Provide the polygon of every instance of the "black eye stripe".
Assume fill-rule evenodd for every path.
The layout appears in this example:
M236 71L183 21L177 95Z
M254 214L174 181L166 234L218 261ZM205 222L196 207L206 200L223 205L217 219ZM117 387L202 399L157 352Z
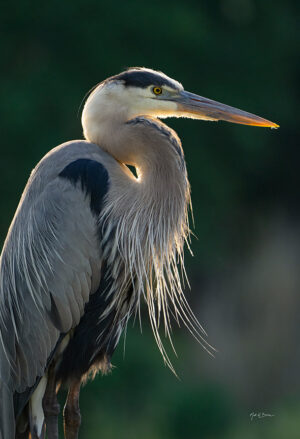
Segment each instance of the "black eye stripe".
M173 89L177 90L176 85L169 80L169 79L159 75L160 74L155 72L151 72L135 69L126 71L107 79L106 81L115 80L120 80L124 81L124 86L132 86L144 88L148 87L155 84L160 87L165 85Z

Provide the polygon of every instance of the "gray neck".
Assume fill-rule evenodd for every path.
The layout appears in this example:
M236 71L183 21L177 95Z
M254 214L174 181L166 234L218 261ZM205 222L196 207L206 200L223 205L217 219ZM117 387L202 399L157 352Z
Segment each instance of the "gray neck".
M142 116L129 120L118 121L106 120L99 121L95 129L89 131L89 135L88 140L98 145L112 155L120 162L126 164L136 166L141 183L149 184L151 182L155 183L170 182L170 180L186 177L186 170L183 151L180 140L175 132L170 128L157 119Z

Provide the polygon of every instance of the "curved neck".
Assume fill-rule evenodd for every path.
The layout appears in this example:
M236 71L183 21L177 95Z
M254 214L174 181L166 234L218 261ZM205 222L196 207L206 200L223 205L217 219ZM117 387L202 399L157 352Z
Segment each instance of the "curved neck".
M101 120L94 121L88 120L85 129L85 134L88 140L97 144L106 151L116 158L119 162L136 167L140 183L147 184L151 183L156 186L167 183L169 187L171 181L186 179L186 173L184 156L180 140L175 132L170 128L159 120L151 117L142 116L127 120L121 110L113 117L107 117L105 111Z

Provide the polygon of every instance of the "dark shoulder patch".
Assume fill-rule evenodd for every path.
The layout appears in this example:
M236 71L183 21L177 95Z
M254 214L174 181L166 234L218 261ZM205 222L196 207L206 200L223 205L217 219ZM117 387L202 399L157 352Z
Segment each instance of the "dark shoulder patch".
M92 212L99 216L101 210L103 199L107 192L109 187L109 176L105 167L99 162L89 159L78 159L67 165L61 172L59 176L67 179L75 185L79 180L81 183L81 187L90 197L90 205Z

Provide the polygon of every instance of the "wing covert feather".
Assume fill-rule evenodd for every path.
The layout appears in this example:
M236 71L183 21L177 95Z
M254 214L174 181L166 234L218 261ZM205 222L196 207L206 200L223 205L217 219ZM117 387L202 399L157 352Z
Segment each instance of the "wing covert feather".
M0 279L0 381L6 382L14 391L21 392L33 385L38 377L43 375L49 356L55 347L61 333L67 333L78 324L90 295L95 291L100 282L101 254L96 215L91 208L91 195L83 189L82 181L74 181L58 176L46 186L41 194L33 200L29 188L18 209L6 240L1 258Z

